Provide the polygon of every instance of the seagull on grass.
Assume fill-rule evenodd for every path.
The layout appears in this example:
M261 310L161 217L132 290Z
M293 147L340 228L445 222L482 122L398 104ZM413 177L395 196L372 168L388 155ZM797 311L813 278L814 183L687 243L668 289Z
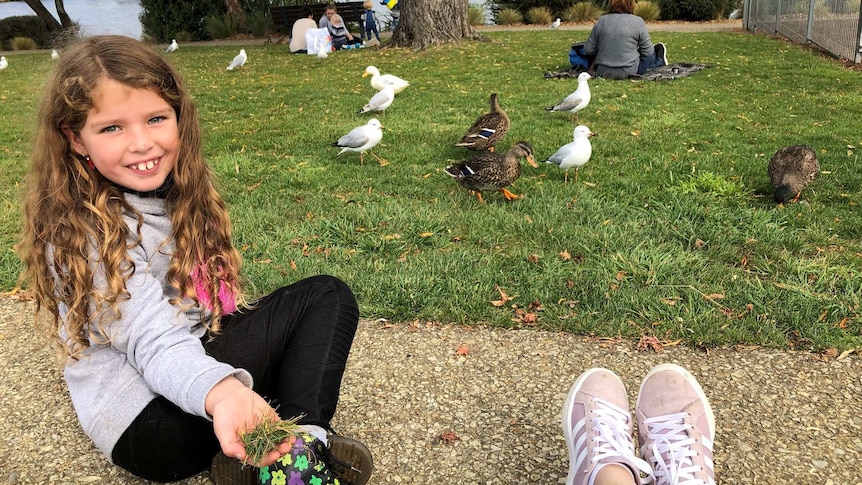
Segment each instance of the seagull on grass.
M578 77L578 86L576 90L555 106L546 108L547 111L568 111L576 115L579 111L583 109L589 104L591 97L588 81L592 76L586 72L582 72Z
M363 164L363 156L366 151L370 152L373 157L378 160L381 166L388 164L387 161L376 156L371 150L374 147L382 141L382 126L379 120L372 118L364 125L355 128L331 145L342 148L338 155L347 152L355 152L360 154L360 163Z
M176 39L173 39L172 42L167 48L165 52L167 53L171 53L176 51L179 47L177 42Z
M592 152L591 142L589 138L596 135L589 128L583 125L578 125L574 130L573 137L573 141L561 147L552 155L548 159L544 160L545 163L554 164L565 170L564 183L567 183L568 172L570 168L575 168L575 182L577 182L578 174L578 169L585 164L590 159Z
M393 103L395 96L394 86L388 82L384 82L384 87L373 96L365 106L359 110L359 113L374 112L382 112L385 117L385 110Z
M247 55L245 49L240 49L239 55L236 55L227 68L228 71L232 71L236 68L242 68L247 61Z
M51 55L51 59L54 60L55 60L59 59L60 55L56 49L52 49Z
M561 20L560 18L556 18L555 21L550 24L548 28L555 29L557 29L560 25L561 24Z
M8 62L5 56L0 56L0 71L5 70L8 66Z

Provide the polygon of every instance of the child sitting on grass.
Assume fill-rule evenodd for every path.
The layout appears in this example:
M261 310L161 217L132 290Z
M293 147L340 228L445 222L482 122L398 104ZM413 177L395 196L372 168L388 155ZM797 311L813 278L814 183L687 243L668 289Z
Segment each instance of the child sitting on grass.
M202 136L195 105L178 73L160 54L141 42L124 36L97 36L84 39L65 51L55 67L42 100L23 205L25 223L19 250L25 266L25 279L35 296L38 311L47 311L49 318L34 319L51 341L66 355L64 377L83 430L111 462L148 481L171 482L195 475L217 462L213 480L258 480L256 469L242 466L249 453L239 435L262 424L299 416L297 431L267 451L254 465L261 466L261 474L290 471L280 458L300 448L322 464L318 472L364 484L371 470L371 454L360 442L331 434L330 422L336 410L342 377L358 322L358 306L348 285L331 276L311 276L247 305L240 278L241 255L231 242L231 220L202 152Z

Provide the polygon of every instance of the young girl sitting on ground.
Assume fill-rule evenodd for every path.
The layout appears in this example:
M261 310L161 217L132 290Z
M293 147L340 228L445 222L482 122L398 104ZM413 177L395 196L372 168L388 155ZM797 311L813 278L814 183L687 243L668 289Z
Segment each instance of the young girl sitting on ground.
M177 71L152 49L138 41L123 36L98 36L84 39L63 54L50 78L39 111L37 133L23 202L25 221L20 249L26 280L35 294L38 311L47 311L49 319L35 319L66 357L64 374L75 409L84 431L111 462L145 479L164 482L190 477L215 464L212 477L216 483L251 483L258 471L240 464L248 455L237 435L266 419L300 417L301 431L266 454L258 463L262 482L277 474L318 473L326 484L338 478L364 484L371 470L371 455L360 442L331 434L330 423L336 409L342 377L358 321L358 308L351 290L335 277L321 276L301 280L248 305L240 281L241 256L231 243L231 223L223 200L214 188L214 177L202 154L201 129L194 104ZM279 457L298 450L322 463L317 469L296 470Z

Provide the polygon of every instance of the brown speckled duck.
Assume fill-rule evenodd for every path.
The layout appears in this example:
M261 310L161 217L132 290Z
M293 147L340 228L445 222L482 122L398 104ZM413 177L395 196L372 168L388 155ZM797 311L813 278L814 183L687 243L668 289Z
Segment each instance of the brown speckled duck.
M475 156L465 161L451 165L445 168L446 173L451 176L461 185L467 189L475 192L479 201L483 202L482 191L499 190L507 200L514 200L520 197L504 188L521 176L521 166L520 159L525 158L532 167L538 168L532 154L532 146L527 141L519 141L503 154L490 152Z
M487 150L494 151L494 146L510 128L510 121L508 116L499 106L497 93L492 93L490 97L490 111L477 119L462 138L456 145L479 151Z
M774 194L774 200L778 203L783 204L789 201L796 202L799 198L802 190L816 177L820 169L815 150L806 145L796 145L781 147L771 158L768 165L768 173L772 184L775 189Z

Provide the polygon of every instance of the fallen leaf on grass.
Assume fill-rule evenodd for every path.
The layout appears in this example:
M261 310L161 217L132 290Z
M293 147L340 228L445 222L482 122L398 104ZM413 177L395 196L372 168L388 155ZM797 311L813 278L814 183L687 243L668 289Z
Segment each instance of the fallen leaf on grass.
M451 444L456 441L460 440L460 436L452 431L443 431L438 437L439 441L445 444Z
M837 349L833 348L827 348L817 354L815 354L815 358L820 361L825 362L832 360L837 359L839 355Z
M837 360L841 360L846 358L850 355L854 353L858 354L862 353L862 349L850 349L843 351L837 358Z
M559 254L562 260L567 261L572 259L571 255L570 254L567 250L564 250L559 253Z
M647 350L652 350L658 353L662 353L664 349L663 345L656 337L652 336L642 336L639 341L637 345L637 349L642 351Z
M458 347L456 351L456 355L462 356L466 356L470 353L470 348L466 345L463 345L463 344Z
M511 301L514 297L509 297L500 287L495 285L495 288L499 291L500 295L500 300L492 300L491 303L493 306L500 307L504 305L509 301Z

